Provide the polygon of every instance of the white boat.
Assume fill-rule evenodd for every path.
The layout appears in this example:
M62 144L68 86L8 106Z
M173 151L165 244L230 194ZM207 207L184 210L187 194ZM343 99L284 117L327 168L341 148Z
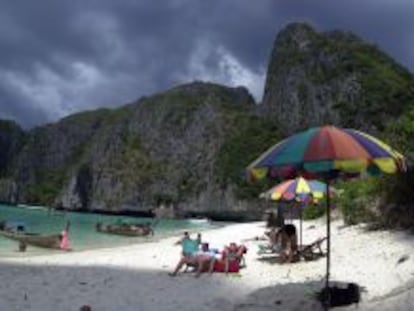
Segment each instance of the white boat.
M193 224L205 224L210 222L211 221L207 218L191 218L187 219L187 221Z
M20 207L32 210L44 210L48 209L47 207L34 205L21 204L17 204L18 207Z

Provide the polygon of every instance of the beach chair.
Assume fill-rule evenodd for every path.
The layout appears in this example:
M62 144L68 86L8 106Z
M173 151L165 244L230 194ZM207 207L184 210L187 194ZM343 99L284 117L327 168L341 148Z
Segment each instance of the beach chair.
M299 259L302 258L306 261L314 260L319 258L325 255L324 251L322 249L322 243L326 240L326 236L318 239L312 243L307 245L303 245L297 252L297 256Z
M215 261L214 266L214 272L225 272L226 259L228 262L228 272L233 273L238 273L240 268L246 267L245 257L244 256L247 252L248 248L244 245L237 245L236 243L232 243L221 252L221 259Z

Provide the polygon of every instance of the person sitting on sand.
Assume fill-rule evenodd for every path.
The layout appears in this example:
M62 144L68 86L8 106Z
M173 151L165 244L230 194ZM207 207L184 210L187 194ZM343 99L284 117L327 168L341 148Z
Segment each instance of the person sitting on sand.
M207 243L202 243L201 246L201 250L196 253L195 256L195 260L197 264L197 268L195 277L199 277L201 273L206 267L208 264L208 272L211 274L213 271L216 258L216 252L213 252L215 251L209 249L209 244Z
M282 248L281 257L282 262L289 262L289 263L293 262L297 253L298 249L298 240L296 231L296 227L292 224L287 224L282 227L281 232L281 244Z
M189 232L184 232L184 236L181 240L174 244L181 244L182 246L182 255L173 272L168 275L172 276L176 276L179 271L185 264L190 265L196 265L197 263L196 253L198 252L199 246L199 239L194 240L189 237L191 236L187 233Z
M224 267L224 272L227 274L229 271L229 265L230 261L235 260L237 260L244 265L245 265L244 260L244 254L246 253L247 249L244 245L239 245L239 247L236 243L232 242L234 243L230 243L230 245L225 247L222 253L222 258L223 256L225 266Z

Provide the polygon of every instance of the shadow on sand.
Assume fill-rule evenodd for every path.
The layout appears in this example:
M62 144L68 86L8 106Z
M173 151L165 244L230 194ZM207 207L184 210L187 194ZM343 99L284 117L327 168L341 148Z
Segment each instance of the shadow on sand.
M252 293L243 301L237 304L234 310L241 311L256 311L261 310L265 311L269 310L309 310L314 311L325 310L320 301L316 299L317 294L324 286L324 280L316 281L296 283L279 284L260 289ZM330 285L345 288L348 283L335 281ZM347 310L356 310L357 306L358 305L354 304L344 308ZM339 310L345 310L342 306Z
M256 260L260 262L264 262L270 264L283 264L281 256L271 254L273 255L263 255L257 258Z
M197 304L203 306L198 310L233 310L234 303L248 293L248 289L232 278L202 275L198 280L191 274L181 274L176 277L168 277L168 270L164 268L150 270L124 267L91 265L80 264L72 265L25 264L0 262L0 298L1 310L7 310L78 311L84 305L90 306L92 311L107 311L120 310L125 311L168 310L192 311ZM242 293L237 296L231 295L236 291Z

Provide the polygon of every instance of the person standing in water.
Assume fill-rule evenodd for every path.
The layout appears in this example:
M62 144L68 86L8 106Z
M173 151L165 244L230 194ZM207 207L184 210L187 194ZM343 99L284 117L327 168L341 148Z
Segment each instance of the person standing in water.
M70 222L68 221L64 230L61 232L60 237L60 246L59 244L60 249L65 250L71 250L69 239L69 232Z

